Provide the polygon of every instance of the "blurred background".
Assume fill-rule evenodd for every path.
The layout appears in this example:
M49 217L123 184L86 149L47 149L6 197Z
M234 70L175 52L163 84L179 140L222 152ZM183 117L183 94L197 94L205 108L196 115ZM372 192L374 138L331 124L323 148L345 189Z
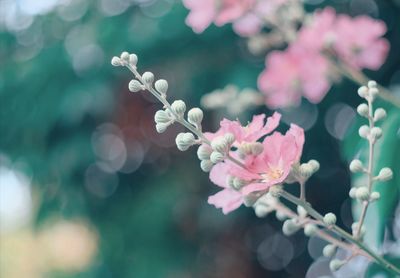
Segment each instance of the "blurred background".
M153 114L161 107L149 94L131 94L126 87L131 77L127 70L112 67L109 59L125 50L139 55L139 71L151 70L159 78L168 79L170 87L169 99L185 99L188 106L199 106L202 95L231 83L241 88L255 88L258 75L264 67L264 56L255 57L247 50L246 41L233 33L230 26L212 27L199 36L183 23L188 12L178 0L0 0L0 277L296 277L330 277L327 260L320 257L324 243L315 238L308 239L300 232L291 237L282 236L280 223L273 215L259 220L251 209L242 208L226 216L206 203L207 196L217 191L200 168L194 151L180 153L174 145L174 137L183 129L177 125L160 135L155 132ZM346 162L361 150L355 131L360 123L354 109L361 101L355 92L358 86L345 80L332 88L327 97L317 106L304 101L300 107L282 111L285 123L296 122L306 130L305 160L314 158L320 161L321 169L307 185L308 199L323 213L331 210L341 216L340 225L349 231L352 222L351 203L347 195L351 183ZM331 4L340 12L353 15L366 14L384 20L388 26L387 38L391 44L391 51L387 62L379 72L366 72L369 76L396 91L400 89L400 1L379 0L308 0L304 2L308 11ZM400 214L397 190L390 193L390 204L383 222L385 248L395 248L399 254ZM394 170L400 170L399 109L387 107L395 117L386 141L380 152L384 157L388 153ZM230 115L226 110L208 111L205 118L205 129L214 131L222 117L239 118L245 123L255 113L271 113L264 105L239 115ZM342 277L353 277L367 262L361 261L343 270ZM392 183L398 188L400 181L397 177Z

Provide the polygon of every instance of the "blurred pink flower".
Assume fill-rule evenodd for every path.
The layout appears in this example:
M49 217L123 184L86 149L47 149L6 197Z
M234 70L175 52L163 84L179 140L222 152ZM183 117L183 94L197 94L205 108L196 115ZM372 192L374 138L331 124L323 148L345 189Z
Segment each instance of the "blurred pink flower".
M250 155L245 158L243 162L245 168L241 167L229 160L216 164L212 169L210 173L210 180L215 184L223 188L223 190L209 197L208 202L218 208L222 208L224 215L235 209L242 204L245 196L254 192L266 191L270 186L283 183L289 174L292 167L295 163L299 162L303 147L304 141L304 130L296 125L292 125L285 135L275 131L272 135L266 137L263 142L264 150L260 155ZM230 176L246 181L246 185L239 189L234 189L229 186L228 181ZM237 158L235 152L230 155Z
M383 64L387 55L390 46L387 40L381 37L387 32L385 22L373 19L367 16L361 16L354 18L352 18L346 15L339 15L337 18L336 27L337 37L334 48L340 58L352 66L358 69L366 68L376 70Z
M330 88L330 83L328 79L328 61L317 52L306 49L293 43L286 51L275 51L270 53L266 59L266 69L260 75L258 81L258 87L266 96L266 102L269 107L276 108L298 105L301 99L301 94L311 102L316 103L320 102Z
M215 23L218 27L232 22L234 31L241 36L249 36L260 32L263 25L262 17L273 14L280 5L284 4L288 0L183 0L183 5L191 11L186 19L186 24L192 28L197 33L203 32L211 23Z
M347 15L337 15L333 8L328 7L321 11L316 12L313 19L310 24L304 26L300 29L297 41L294 43L307 49L316 51L331 50L342 60L351 66L357 69L367 68L377 70L384 62L389 49L389 43L381 37L386 33L386 26L382 21L373 19L367 16L360 16L353 18Z

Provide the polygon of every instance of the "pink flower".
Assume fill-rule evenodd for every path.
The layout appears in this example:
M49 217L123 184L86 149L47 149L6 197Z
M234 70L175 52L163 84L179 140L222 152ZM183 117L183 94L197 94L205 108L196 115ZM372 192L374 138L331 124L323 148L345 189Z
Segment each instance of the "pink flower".
M182 0L186 8L190 9L190 13L186 19L186 24L192 28L197 33L201 33L212 23L218 26L222 26L228 23L233 23L233 27L235 32L242 36L249 36L258 33L261 29L264 23L261 17L272 15L280 5L284 4L287 0Z
M294 43L312 51L321 51L329 49L335 53L338 57L351 66L357 69L367 68L377 70L384 62L389 49L389 43L381 37L386 33L386 25L381 21L373 19L367 16L360 16L353 18L347 15L337 15L334 9L330 8L326 8L315 13L313 20L310 24L303 26L299 32L297 41Z
M245 167L239 166L231 161L227 160L214 166L210 173L210 180L217 185L223 188L223 190L214 195L209 197L208 202L218 208L222 208L225 214L239 207L243 202L245 196L254 192L266 191L270 186L283 183L289 174L293 164L299 162L303 147L304 141L304 130L295 125L291 125L289 131L284 135L276 131L271 135L266 137L263 142L264 149L262 153L256 156L252 155L246 157L243 163ZM240 189L231 188L228 183L229 175L244 180L247 184ZM234 152L231 156L237 158Z
M210 180L215 184L223 188L224 189L213 195L208 198L208 203L215 206L217 208L222 208L223 213L226 214L238 208L243 202L243 196L240 192L233 189L229 187L228 182L229 170L231 165L227 163L219 163L213 167L210 173Z
M293 44L285 51L275 51L269 54L266 59L266 69L260 75L258 81L258 87L266 96L266 102L269 107L276 108L298 105L301 99L302 94L310 101L314 103L320 102L330 88L330 83L328 79L328 61L317 52L308 50L298 45Z
M334 49L336 50L339 57L352 66L358 69L366 68L376 70L383 64L387 55L390 46L386 39L381 38L386 32L386 25L381 21L375 20L367 16L360 16L353 19L346 15L339 15L336 24L337 39L334 45Z

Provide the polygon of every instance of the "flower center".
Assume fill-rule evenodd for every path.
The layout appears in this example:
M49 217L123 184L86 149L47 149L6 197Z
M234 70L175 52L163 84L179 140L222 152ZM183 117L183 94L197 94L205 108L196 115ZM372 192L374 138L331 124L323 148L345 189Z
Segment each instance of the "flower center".
M262 176L264 180L268 181L277 179L281 177L282 177L283 173L284 172L280 169L276 168L270 168L268 172L261 175Z

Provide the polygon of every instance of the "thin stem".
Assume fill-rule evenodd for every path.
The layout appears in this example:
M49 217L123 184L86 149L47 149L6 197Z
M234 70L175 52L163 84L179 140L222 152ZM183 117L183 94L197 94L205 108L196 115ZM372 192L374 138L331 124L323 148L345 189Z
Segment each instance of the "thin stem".
M306 199L305 183L305 181L304 180L300 180L299 182L300 186L300 200L305 201Z
M377 254L362 242L354 238L348 233L336 225L333 225L326 228L333 230L334 233L357 246L361 249L365 251L375 262L393 274L400 275L400 269L395 266ZM280 194L283 198L299 206L301 206L306 210L308 214L318 220L323 221L323 216L316 211L316 210L311 207L309 203L303 201L289 193L283 190Z
M373 173L374 153L374 149L375 139L370 136L368 139L369 145L368 170L367 168L368 189L369 195L371 194L373 183ZM354 236L356 239L360 239L362 227L365 219L367 210L369 205L369 200L367 200L363 202L362 210L359 221L358 222L356 231ZM373 101L371 97L367 98L368 102L368 106L369 110L368 114L368 118L370 130L374 127L373 112Z

